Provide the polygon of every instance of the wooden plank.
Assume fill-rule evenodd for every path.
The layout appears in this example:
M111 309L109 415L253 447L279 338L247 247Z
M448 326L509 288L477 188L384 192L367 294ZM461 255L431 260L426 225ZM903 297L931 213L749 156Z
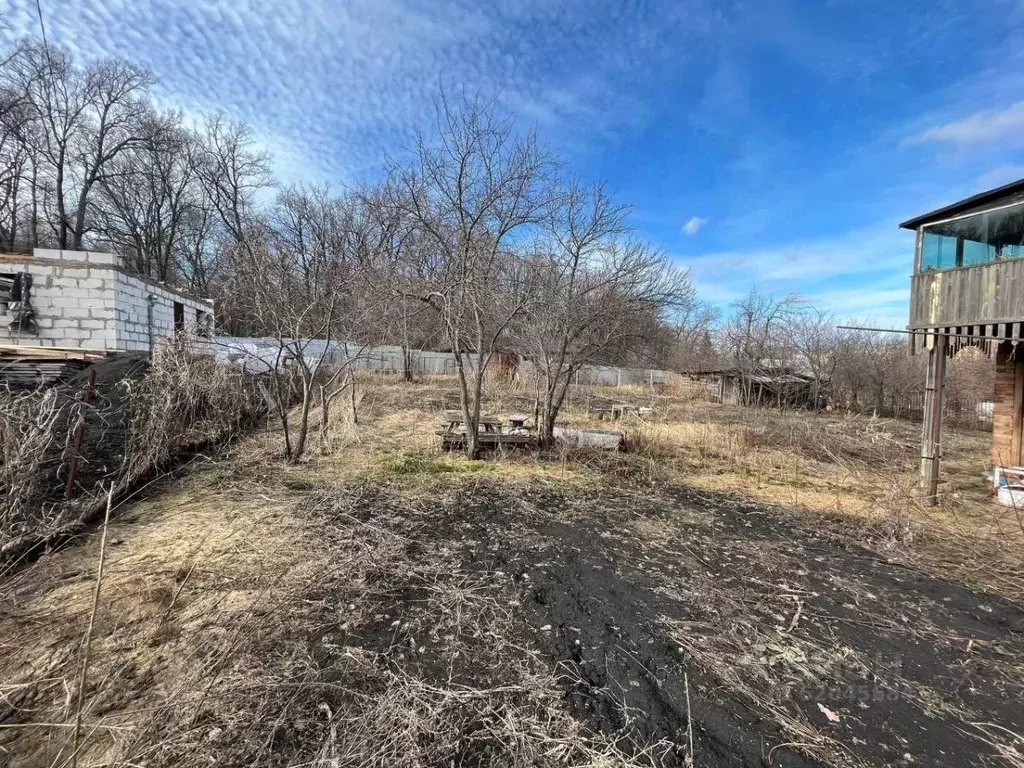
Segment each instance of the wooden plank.
M32 345L18 345L0 344L0 358L6 357L25 358L37 358L98 360L106 357L108 353L102 350L96 350L67 347L48 347Z
M454 424L463 424L463 414L459 411L446 411L440 419L443 423ZM478 423L482 425L486 424L491 425L499 425L503 422L499 418L489 415L481 415Z
M503 445L514 446L525 446L537 444L537 437L530 435L523 435L492 433L478 433L478 445L482 448L495 448ZM446 450L460 449L464 447L466 435L462 433L439 432L442 448Z
M936 327L942 325L958 326L1002 322L1015 322L1024 319L1024 258L948 270L921 272L912 277L910 309L910 328Z

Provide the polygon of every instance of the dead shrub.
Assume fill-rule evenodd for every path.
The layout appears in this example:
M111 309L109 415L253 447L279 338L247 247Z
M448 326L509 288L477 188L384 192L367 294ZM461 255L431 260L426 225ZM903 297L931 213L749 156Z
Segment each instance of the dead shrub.
M0 396L0 479L4 487L4 505L0 513L0 559L10 561L43 541L73 532L101 508L106 492L123 493L150 472L183 453L236 435L246 421L265 408L250 377L210 359L192 354L184 343L170 343L157 347L150 363L118 357L99 365L94 401L85 404L80 382L28 392L7 392ZM68 479L73 463L77 471L70 484ZM75 440L80 429L83 437L80 447Z
M0 483L4 490L3 508L0 513L0 537L21 535L31 515L30 510L39 506L39 500L43 493L44 472L39 471L42 457L51 455L59 438L57 426L62 421L67 405L58 391L53 389L41 392L20 392L5 391L0 397Z

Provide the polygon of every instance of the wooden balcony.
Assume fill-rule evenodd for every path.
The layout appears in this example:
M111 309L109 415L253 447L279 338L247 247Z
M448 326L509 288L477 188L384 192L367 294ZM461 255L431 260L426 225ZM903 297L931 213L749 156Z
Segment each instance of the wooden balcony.
M914 329L973 326L1024 322L1024 258L940 271L926 271L915 274L912 280L909 328Z

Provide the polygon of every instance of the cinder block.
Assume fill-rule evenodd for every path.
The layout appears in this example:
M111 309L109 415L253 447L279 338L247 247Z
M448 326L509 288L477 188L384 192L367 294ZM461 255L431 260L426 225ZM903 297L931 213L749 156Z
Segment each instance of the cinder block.
M116 255L110 253L92 252L85 253L85 261L91 264L100 264L113 265L117 263L117 259Z

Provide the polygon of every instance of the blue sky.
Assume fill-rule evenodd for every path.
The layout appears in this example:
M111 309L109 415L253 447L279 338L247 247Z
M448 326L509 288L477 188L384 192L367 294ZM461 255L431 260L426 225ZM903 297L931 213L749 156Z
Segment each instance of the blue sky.
M490 94L567 157L582 177L602 181L634 208L634 222L643 234L689 267L702 297L723 307L753 287L777 294L803 292L844 317L903 327L913 239L895 226L905 218L1024 174L1024 2L1013 0L903 2L634 0L250 0L216 3L205 0L42 0L49 36L82 57L119 56L148 67L157 75L159 101L194 115L218 110L249 122L275 157L280 177L344 183L373 178L383 155L408 148L414 129L428 126L432 98L441 86ZM38 32L35 0L3 0L6 39Z

